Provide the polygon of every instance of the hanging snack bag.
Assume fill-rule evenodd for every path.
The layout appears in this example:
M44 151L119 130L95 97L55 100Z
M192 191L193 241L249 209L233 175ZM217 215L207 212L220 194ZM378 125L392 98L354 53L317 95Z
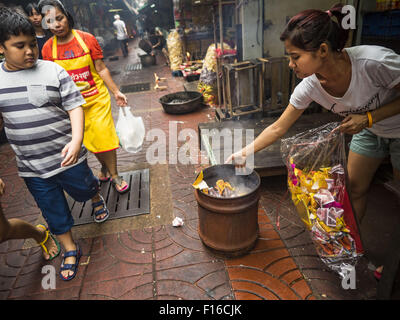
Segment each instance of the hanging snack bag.
M170 66L172 71L179 71L181 66L183 62L183 50L182 41L180 36L177 30L173 30L168 36L167 41L168 53L169 51Z
M309 231L317 252L322 261L329 267L344 277L349 267L354 267L363 251L357 223L346 189L346 159L344 135L337 129L340 123L329 123L318 128L307 131L286 139L282 139L281 146L281 154L288 170L288 186L294 204L301 219Z

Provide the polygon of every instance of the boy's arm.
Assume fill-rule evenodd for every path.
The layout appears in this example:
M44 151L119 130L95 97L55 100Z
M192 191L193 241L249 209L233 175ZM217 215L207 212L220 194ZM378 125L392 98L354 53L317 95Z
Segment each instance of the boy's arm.
M0 112L0 132L3 128L4 124L3 118Z
M61 154L64 159L61 164L62 167L68 166L77 163L82 144L84 132L84 112L82 107L78 107L68 111L68 113L70 118L72 131L72 139L63 149Z

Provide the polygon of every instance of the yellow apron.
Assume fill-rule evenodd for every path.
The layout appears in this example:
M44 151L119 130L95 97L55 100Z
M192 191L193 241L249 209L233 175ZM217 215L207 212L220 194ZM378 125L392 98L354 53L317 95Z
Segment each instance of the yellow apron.
M108 91L102 79L96 70L88 48L78 33L74 30L71 31L84 51L83 55L78 57L63 59L58 59L57 50L57 37L54 36L53 41L52 54L54 61L66 70L80 90L86 102L83 106L85 117L85 129L83 143L88 150L94 153L99 153L113 150L119 148L119 140L117 136L111 111L111 99Z

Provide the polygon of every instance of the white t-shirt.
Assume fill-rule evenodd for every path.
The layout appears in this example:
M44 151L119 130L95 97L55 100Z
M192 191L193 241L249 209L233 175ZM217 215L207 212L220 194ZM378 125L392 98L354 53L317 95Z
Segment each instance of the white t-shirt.
M127 33L126 35L125 28L126 28L125 23L121 20L115 20L113 24L116 29L117 33L117 39L120 40L124 40L128 38Z
M390 102L400 96L400 91L393 88L400 83L400 56L390 49L378 46L363 45L344 49L348 54L350 58L352 66L352 76L350 85L343 97L338 98L330 95L324 90L315 74L303 79L295 89L290 99L290 103L297 109L306 109L312 101L314 101L329 110L344 117L350 114L364 113L368 111L372 111ZM400 114L398 114L374 124L369 130L379 136L387 138L400 138Z

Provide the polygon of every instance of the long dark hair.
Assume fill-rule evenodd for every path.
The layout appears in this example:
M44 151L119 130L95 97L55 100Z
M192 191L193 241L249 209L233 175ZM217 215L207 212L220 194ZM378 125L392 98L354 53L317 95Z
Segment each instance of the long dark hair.
M43 8L46 6L52 6L56 7L67 17L70 29L73 29L75 22L74 24L74 20L72 16L66 9L60 0L41 0L38 5L39 11L42 15L43 17L44 15Z
M24 10L27 15L28 16L32 16L33 14L33 10L34 10L38 13L40 14L40 11L38 5L35 3L29 3L24 9Z
M40 11L38 4L34 3L29 3L24 9L25 12L28 17L32 16L33 14L33 10L34 10L39 14L41 14ZM47 39L51 38L52 34L50 31L50 30L45 29L44 30L42 26L42 30L44 33L45 39ZM40 51L41 47L39 44L39 49ZM39 56L41 57L41 53Z
M340 52L344 48L349 36L349 29L342 29L342 21L345 16L342 12L343 4L340 3L335 5L327 11L311 9L303 11L291 18L280 37L281 42L282 41L288 40L296 47L306 51L317 51L322 43L328 43L332 51ZM332 19L333 17L337 18L338 23Z

